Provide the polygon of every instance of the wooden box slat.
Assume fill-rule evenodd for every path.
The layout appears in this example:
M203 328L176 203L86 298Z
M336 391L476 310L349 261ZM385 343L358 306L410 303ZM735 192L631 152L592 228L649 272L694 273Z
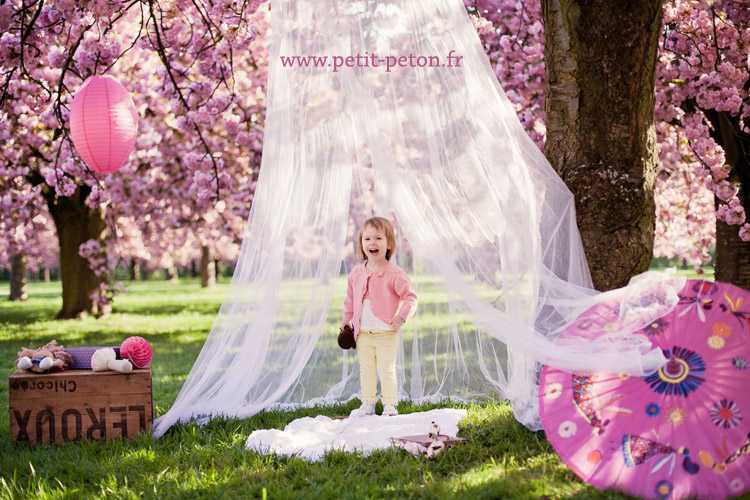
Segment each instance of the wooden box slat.
M73 370L52 374L32 374L20 373L9 376L10 431L12 439L35 443L53 441L57 443L77 439L110 439L123 436L134 436L142 430L150 430L153 418L152 381L150 368L134 370L128 374L113 372L93 372L89 370Z

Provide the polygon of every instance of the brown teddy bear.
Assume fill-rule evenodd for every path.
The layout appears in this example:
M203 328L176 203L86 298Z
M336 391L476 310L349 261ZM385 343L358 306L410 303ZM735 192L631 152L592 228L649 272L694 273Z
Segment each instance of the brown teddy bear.
M66 370L72 365L73 361L71 355L66 352L62 346L58 346L56 341L53 340L46 345L35 350L22 347L22 349L18 354L16 365L20 371L36 373L57 372Z
M338 342L339 346L343 349L348 349L352 348L356 349L356 342L354 337L354 333L352 327L347 324L341 328L338 338Z

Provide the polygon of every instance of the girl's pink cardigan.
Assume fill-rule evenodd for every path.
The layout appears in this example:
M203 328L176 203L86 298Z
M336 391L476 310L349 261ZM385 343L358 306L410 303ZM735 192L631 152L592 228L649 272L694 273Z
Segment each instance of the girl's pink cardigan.
M344 305L343 322L353 321L355 340L358 335L360 326L365 292L369 289L369 298L373 312L383 322L388 323L397 315L406 321L415 314L417 306L417 296L407 275L401 268L394 264L388 262L383 268L373 273L368 270L364 264L356 266L351 272L348 278L347 294Z

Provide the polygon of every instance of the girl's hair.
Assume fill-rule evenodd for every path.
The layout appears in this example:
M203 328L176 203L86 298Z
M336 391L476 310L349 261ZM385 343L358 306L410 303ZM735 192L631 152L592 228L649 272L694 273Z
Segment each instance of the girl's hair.
M396 246L394 229L390 221L381 217L372 217L364 222L360 228L358 238L357 252L360 260L367 260L367 257L362 246L362 238L364 230L368 226L373 226L376 230L385 232L387 244L386 258L388 262L395 251Z

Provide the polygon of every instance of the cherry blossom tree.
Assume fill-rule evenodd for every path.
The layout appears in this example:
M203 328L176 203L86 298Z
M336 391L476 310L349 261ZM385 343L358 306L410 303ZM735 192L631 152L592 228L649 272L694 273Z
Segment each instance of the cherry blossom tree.
M659 159L658 173L655 185L656 219L654 256L680 257L700 269L711 261L710 249L717 242L717 278L750 287L747 277L736 275L749 268L739 264L748 260L750 231L744 216L747 205L747 160L742 152L746 151L747 131L743 121L750 109L748 105L748 4L736 1L707 1L669 0L664 2L664 13L656 74L656 101L655 112ZM510 0L464 0L469 12L477 17L475 24L497 74L531 136L543 149L546 136L544 106L545 65L543 60L544 32L536 28L540 15L539 2L522 2Z
M9 244L0 246L0 266L54 267L59 254L64 294L60 318L106 311L115 292L111 271L118 264L142 263L152 268L184 267L200 258L205 271L214 258L233 261L251 203L262 149L267 59L268 4L257 1L136 1L10 0L0 5L0 209L0 236ZM749 251L750 225L746 222L748 165L744 154L748 131L744 122L748 107L748 7L737 1L665 0L656 79L656 130L659 160L655 189L656 209L655 256L679 257L696 266L708 264L710 247L717 238L717 278L749 286L743 276L730 274ZM464 0L491 64L531 138L544 150L546 141L544 36L540 1L498 0ZM96 174L83 165L68 136L70 102L77 88L90 74L114 74L131 93L140 117L138 141L128 163L114 175Z
M704 188L713 194L716 211L716 279L750 288L750 267L743 263L750 261L750 224L746 220L746 210L750 205L750 163L747 153L750 142L750 132L745 121L750 114L748 70L748 53L750 46L750 5L736 1L702 1L670 0L665 2L660 71L657 76L658 89L656 115L661 122L660 141L666 177L680 183L690 180L684 187L698 210L692 225L686 224L685 231L691 230L703 247L697 257L703 262L707 261L708 230L701 225L710 226L711 218L703 215L711 209L709 199L702 194Z
M654 112L655 103L654 80L661 19L661 0L635 0L626 3L605 1L541 0L545 27L546 99L547 125L546 156L574 195L578 226L594 286L601 291L625 286L633 275L648 270L652 260L655 219L654 188L658 160L655 147Z
M71 0L15 1L0 4L0 124L0 146L4 154L0 163L3 212L18 215L0 225L2 236L11 242L0 258L6 262L22 251L28 256L40 253L37 243L26 235L45 220L52 220L58 237L63 296L62 318L106 312L115 291L111 284L111 271L120 259L138 258L167 265L205 254L201 246L231 258L249 210L262 147L267 58L264 35L268 9L258 1L240 2L94 0L82 3ZM75 91L89 75L113 73L132 94L140 117L139 139L128 163L114 175L94 174L80 159L68 136L70 102Z
M704 266L711 262L710 250L715 241L715 226L714 195L705 187L706 179L705 174L696 161L682 127L659 121L656 126L659 152L659 171L655 188L656 218L654 257L678 258L691 265L699 272L703 272Z
M541 1L523 2L516 0L464 0L465 4L481 40L493 69L510 101L514 104L520 120L530 136L543 151L546 135L544 104L545 93L544 32L541 20Z

